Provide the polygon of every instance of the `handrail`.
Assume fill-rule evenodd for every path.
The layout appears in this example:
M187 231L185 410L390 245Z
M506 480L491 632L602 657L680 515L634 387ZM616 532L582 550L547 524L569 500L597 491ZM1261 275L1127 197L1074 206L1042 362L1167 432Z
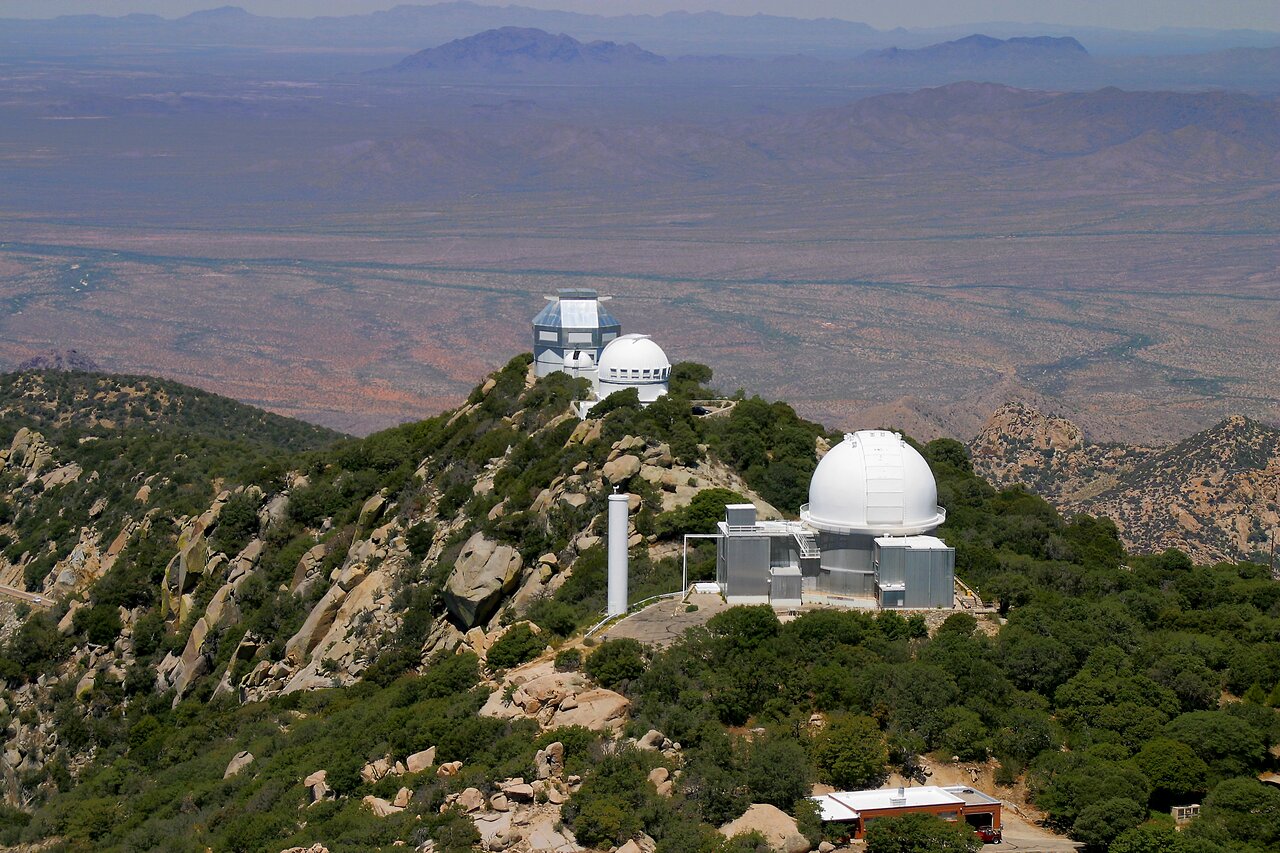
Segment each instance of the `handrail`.
M608 615L590 628L584 633L584 638L589 637L604 626L615 619L620 620L636 613L645 608L649 603L664 599L680 597L688 594L686 590L679 590L673 592L654 595L630 605L625 613Z

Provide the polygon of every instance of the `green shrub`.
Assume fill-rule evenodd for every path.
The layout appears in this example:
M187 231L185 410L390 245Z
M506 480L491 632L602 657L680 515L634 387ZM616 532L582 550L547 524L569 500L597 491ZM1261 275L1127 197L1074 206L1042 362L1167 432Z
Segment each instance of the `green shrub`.
M406 544L413 558L420 561L426 557L433 543L436 530L435 525L429 522L423 522L410 527L405 534Z
M562 672L576 671L581 668L583 658L580 648L569 648L558 652L555 658L554 663L556 670Z
M587 674L603 687L612 689L641 676L645 670L644 647L636 640L629 638L620 638L603 642L587 659L584 668Z
M76 632L86 637L89 643L106 646L111 645L119 635L122 629L118 610L114 605L99 604L76 611L73 620L73 626Z
M252 493L245 491L233 495L227 500L220 511L215 528L210 538L210 545L216 550L233 556L241 551L259 530L258 507L258 500Z
M910 814L900 817L890 817L878 818L869 825L865 838L866 844L866 853L973 853L982 847L982 842L977 839L965 822L951 823L929 814Z
M532 631L527 623L520 623L507 630L489 649L486 660L488 665L493 668L504 669L520 665L538 656L545 647L545 641Z

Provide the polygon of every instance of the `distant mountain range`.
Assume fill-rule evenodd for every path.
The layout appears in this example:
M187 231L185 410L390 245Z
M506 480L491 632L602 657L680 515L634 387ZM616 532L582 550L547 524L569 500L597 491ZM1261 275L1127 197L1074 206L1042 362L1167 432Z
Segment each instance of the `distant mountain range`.
M975 34L963 38L916 49L889 48L864 57L869 60L895 62L925 62L970 63L997 60L1041 60L1046 58L1063 59L1073 61L1088 58L1088 51L1075 38L1042 36L1001 39L981 34Z
M981 34L916 49L891 48L867 53L857 59L838 62L791 57L764 59L722 56L684 56L672 61L635 45L604 41L585 43L563 33L557 35L537 28L501 27L421 51L394 65L392 71L531 73L605 67L638 71L662 71L665 75L766 73L773 74L857 74L907 70L918 73L952 70L980 71L985 66L1015 63L1029 68L1041 63L1088 61L1089 54L1075 38L1036 37L994 38Z
M403 60L393 67L395 71L446 70L477 70L491 72L511 73L543 67L582 68L600 66L620 67L659 66L667 64L665 58L629 43L622 45L609 41L584 43L564 34L555 35L535 28L503 27L421 51Z
M451 79L519 75L578 82L704 83L789 85L846 85L915 88L971 80L999 82L1024 88L1082 90L1120 84L1127 88L1181 88L1214 87L1268 91L1280 88L1280 48L1244 48L1211 54L1118 60L1095 58L1076 38L1047 36L997 38L981 33L915 48L895 47L865 52L854 58L834 60L799 54L769 58L721 55L685 55L670 59L637 44L608 41L584 42L568 34L527 27L501 27L458 39L434 48L426 48L385 70L447 76Z
M675 12L659 15L602 15L464 2L447 2L430 5L405 5L367 14L302 18L259 17L233 5L202 11L176 19L137 14L120 17L82 15L32 21L6 20L0 28L0 43L22 53L60 48L68 51L109 44L154 45L170 48L186 45L377 47L435 46L485 30L509 26L570 33L577 39L635 42L669 58L687 54L732 54L750 56L777 56L800 52L826 58L851 58L870 50L923 47L981 31L998 38L1033 36L1073 36L1086 42L1098 55L1146 55L1201 52L1243 47L1280 46L1280 33L1245 30L1220 31L1165 28L1146 32L1002 23L988 23L921 30L877 30L864 23L832 18L808 19L781 16Z

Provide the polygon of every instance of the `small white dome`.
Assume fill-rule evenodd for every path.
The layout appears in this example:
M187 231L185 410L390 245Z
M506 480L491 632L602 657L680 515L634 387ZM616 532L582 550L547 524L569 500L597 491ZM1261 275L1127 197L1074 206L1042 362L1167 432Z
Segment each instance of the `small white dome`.
M823 457L811 478L808 503L801 510L801 519L819 530L884 535L908 535L926 532L945 522L945 510L938 506L936 482L925 459L896 433L880 430L865 430L849 434Z
M665 379L669 373L671 365L662 348L647 335L637 334L627 334L612 340L601 352L599 362L601 377L622 382L633 378L637 383L646 380Z
M602 399L613 393L630 388L636 388L642 403L651 403L667 393L671 365L661 347L647 336L639 334L629 334L613 339L601 352L598 363L597 386L598 396Z

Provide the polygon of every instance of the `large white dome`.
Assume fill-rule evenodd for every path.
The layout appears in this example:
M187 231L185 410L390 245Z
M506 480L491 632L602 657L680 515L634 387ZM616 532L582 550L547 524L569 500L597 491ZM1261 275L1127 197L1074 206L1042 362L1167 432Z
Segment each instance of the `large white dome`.
M828 452L819 463L810 481L809 502L801 510L801 519L818 530L833 532L869 533L879 535L908 535L928 532L945 521L945 510L938 506L936 482L925 459L896 433L880 430L865 430L850 434Z
M614 339L602 351L599 360L600 378L624 384L637 384L668 379L671 365L662 348L647 335L637 334L627 334Z

